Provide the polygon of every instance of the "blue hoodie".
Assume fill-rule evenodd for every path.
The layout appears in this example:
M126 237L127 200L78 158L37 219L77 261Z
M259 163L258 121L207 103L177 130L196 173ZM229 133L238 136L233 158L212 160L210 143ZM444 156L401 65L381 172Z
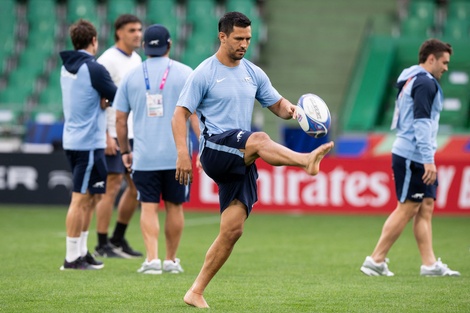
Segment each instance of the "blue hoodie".
M96 62L94 57L83 49L76 51L64 51L60 53L63 63L61 71L61 79L62 97L64 116L65 119L63 137L63 148L66 150L77 150L86 151L106 148L106 129L105 110L101 109L100 104L101 98L107 98L110 102L114 100L116 88L107 70L100 64Z
M415 65L404 70L400 75L397 81L398 94L396 101L394 124L392 122L392 129L396 128L396 139L392 148L392 153L422 164L427 164L434 163L434 157L437 147L437 136L439 119L442 108L443 94L438 82L432 75L419 65Z

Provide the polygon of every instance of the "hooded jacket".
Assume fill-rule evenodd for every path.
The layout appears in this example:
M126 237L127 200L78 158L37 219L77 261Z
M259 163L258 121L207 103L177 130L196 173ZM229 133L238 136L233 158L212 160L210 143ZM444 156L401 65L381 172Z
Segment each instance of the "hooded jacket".
M406 69L402 72L397 80L398 95L397 95L394 118L392 125L392 129L396 128L396 139L392 148L392 153L419 163L426 164L434 163L434 157L437 147L437 135L440 115L443 105L443 93L438 82L432 75L419 65L415 65Z
M110 102L114 100L116 88L107 70L100 64L96 62L94 57L83 49L76 51L64 51L60 53L63 63L61 70L61 79L62 99L65 123L64 122L63 143L64 150L75 150L86 151L106 148L106 129L105 110L101 109L100 104L101 98L107 98Z

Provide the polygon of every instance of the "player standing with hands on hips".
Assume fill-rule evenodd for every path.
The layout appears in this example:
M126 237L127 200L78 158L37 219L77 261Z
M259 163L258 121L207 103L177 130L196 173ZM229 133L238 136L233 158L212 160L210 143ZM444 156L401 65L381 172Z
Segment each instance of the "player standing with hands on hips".
M437 135L439 123L440 112L443 106L443 93L438 81L447 70L452 52L451 46L436 39L429 39L422 44L419 50L419 64L403 70L397 81L398 92L392 129L396 129L396 139L392 148L392 165L398 202L396 208L388 218L384 224L380 238L372 254L366 258L360 270L365 274L371 276L395 276L388 268L386 257L392 246L399 237L409 221L413 218L413 229L422 261L420 274L424 276L460 276L459 272L451 270L448 266L435 257L432 245L432 217L438 184L436 167L434 157L437 147Z
M188 79L178 101L172 121L173 132L178 153L176 168L176 179L181 184L189 184L192 180L192 168L187 147L186 121L195 110L199 118L201 131L200 144L200 160L206 174L218 184L221 216L220 231L217 237L207 252L203 266L195 281L184 297L186 304L201 308L209 307L203 296L204 290L229 257L237 240L241 237L245 221L257 199L257 188L256 181L258 177L255 160L259 158L274 166L288 165L304 168L308 174L315 175L319 172L320 162L333 146L333 141L325 144L308 154L295 152L271 140L265 132L251 132L251 121L255 98L263 107L267 108L282 119L296 118L296 106L280 95L272 85L268 77L260 68L243 58L249 45L251 37L251 20L240 12L228 12L220 19L218 24L220 45L218 51L199 65Z

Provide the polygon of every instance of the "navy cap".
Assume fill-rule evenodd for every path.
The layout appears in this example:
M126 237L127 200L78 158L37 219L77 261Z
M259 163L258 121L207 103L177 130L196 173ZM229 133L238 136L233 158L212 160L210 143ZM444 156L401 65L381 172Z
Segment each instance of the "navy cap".
M159 24L155 24L150 26L145 30L144 35L144 47L145 55L158 56L164 55L168 48L170 40L170 34L167 28Z

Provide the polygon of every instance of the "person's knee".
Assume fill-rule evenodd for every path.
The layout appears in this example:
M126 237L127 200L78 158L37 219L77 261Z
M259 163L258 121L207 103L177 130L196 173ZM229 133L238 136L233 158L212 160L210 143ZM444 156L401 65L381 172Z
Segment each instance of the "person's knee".
M271 139L269 135L267 133L263 132L255 132L250 136L251 142L257 146L263 145L263 144L271 141Z
M243 227L241 226L235 226L221 231L221 234L226 241L233 245L234 244L239 240L243 233Z
M122 179L122 175L118 174L108 174L107 184L106 191L106 195L110 196L115 198L117 195L121 187Z

